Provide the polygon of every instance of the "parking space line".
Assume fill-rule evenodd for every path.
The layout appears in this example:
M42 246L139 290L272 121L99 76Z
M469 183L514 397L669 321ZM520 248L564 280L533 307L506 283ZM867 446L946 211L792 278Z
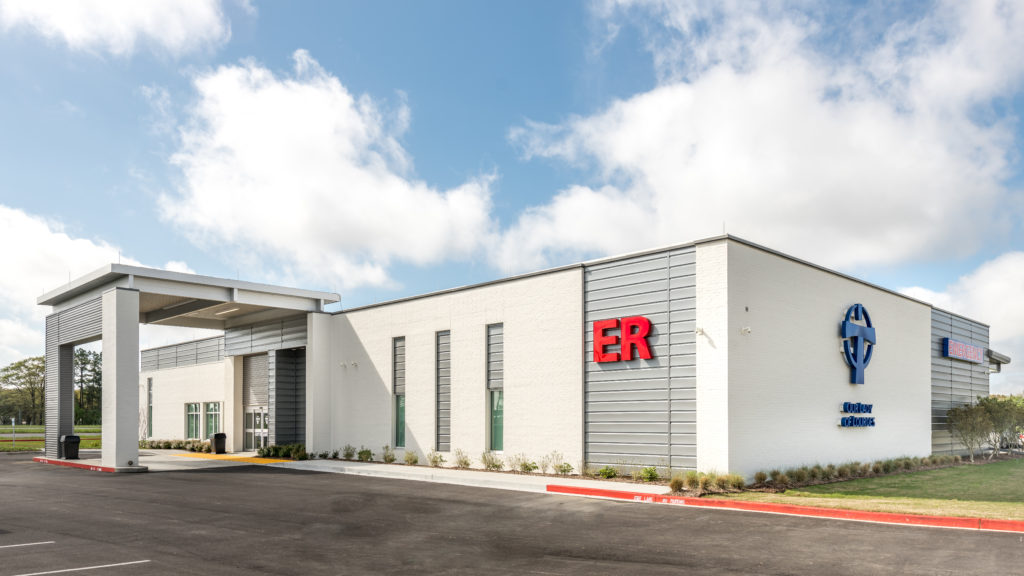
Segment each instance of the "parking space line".
M54 544L56 541L45 541L41 542L25 543L20 544L4 545L0 546L0 549L29 546L50 544Z
M64 569L51 571L39 572L16 575L14 576L41 576L53 574L73 572L115 567L139 564L151 562L148 559L147 560L143 560L111 564L85 567Z

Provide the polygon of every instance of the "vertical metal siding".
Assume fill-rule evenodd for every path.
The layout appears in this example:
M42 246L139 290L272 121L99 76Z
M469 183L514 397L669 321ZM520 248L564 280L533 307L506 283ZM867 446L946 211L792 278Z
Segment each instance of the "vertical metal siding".
M269 381L268 368L268 354L259 354L243 357L243 405L248 406L267 406L269 399L268 385Z
M270 386L269 399L270 427L269 425L270 442L276 444L286 444L304 442L305 418L305 349L291 349L277 351L268 353L268 374Z
M394 395L405 395L405 390L406 361L405 358L405 337L397 337L393 339L392 377Z
M503 389L503 324L492 324L487 327L487 387L491 390L499 390Z
M950 408L974 402L978 396L987 396L989 392L989 366L987 362L978 364L942 357L942 338L951 338L988 349L989 340L988 326L940 310L932 309L931 336L931 377L932 453L957 453L962 451L962 447L949 433L946 413Z
M449 330L436 333L436 450L440 452L450 452L451 421L451 342Z
M689 469L696 468L696 436L695 329L696 307L695 248L686 247L586 267L584 273L585 336L585 447L587 463L594 466L653 466ZM593 321L642 315L652 322L648 339L653 359L599 364L593 362Z
M62 457L59 445L59 436L72 433L74 397L73 388L73 362L74 344L96 338L102 334L102 298L96 298L55 314L47 316L45 326L45 352L44 401L46 425L44 435L46 456L53 458Z

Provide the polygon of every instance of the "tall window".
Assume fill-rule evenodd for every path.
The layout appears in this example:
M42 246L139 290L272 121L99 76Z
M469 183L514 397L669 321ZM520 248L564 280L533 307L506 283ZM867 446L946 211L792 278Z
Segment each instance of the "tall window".
M394 447L405 447L405 357L405 337L398 337L393 339L393 381L395 416Z
M213 434L221 431L220 425L221 421L221 404L218 402L205 403L206 421L205 435L208 437Z
M200 403L188 403L186 406L186 439L199 439L201 435L201 407Z
M487 327L487 387L489 398L488 404L490 427L490 451L503 451L503 324L492 324Z
M440 452L449 452L451 448L451 342L450 331L436 332L436 450Z
M147 438L153 438L153 397L152 392L153 382L153 378L147 378L147 406L148 404L147 413Z

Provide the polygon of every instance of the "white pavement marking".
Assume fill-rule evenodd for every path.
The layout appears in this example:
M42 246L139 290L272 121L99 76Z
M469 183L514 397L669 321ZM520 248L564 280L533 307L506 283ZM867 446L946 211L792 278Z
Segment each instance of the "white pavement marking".
M29 546L50 544L54 544L56 541L45 541L43 542L38 542L17 544L0 546L0 549Z
M62 573L81 571L115 567L146 563L150 562L150 560L141 560L135 561L121 563L93 566L58 570L16 575L17 576L39 576Z

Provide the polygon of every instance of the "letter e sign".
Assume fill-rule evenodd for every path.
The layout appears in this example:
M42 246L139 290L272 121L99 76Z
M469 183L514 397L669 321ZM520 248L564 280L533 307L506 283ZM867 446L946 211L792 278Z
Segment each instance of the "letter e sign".
M647 318L639 316L594 321L593 325L593 356L594 362L601 363L633 360L635 350L635 357L642 359L652 359L652 354L647 340L651 327L651 323ZM607 351L608 347L620 345L621 352ZM621 331L619 335L607 333L617 329Z

